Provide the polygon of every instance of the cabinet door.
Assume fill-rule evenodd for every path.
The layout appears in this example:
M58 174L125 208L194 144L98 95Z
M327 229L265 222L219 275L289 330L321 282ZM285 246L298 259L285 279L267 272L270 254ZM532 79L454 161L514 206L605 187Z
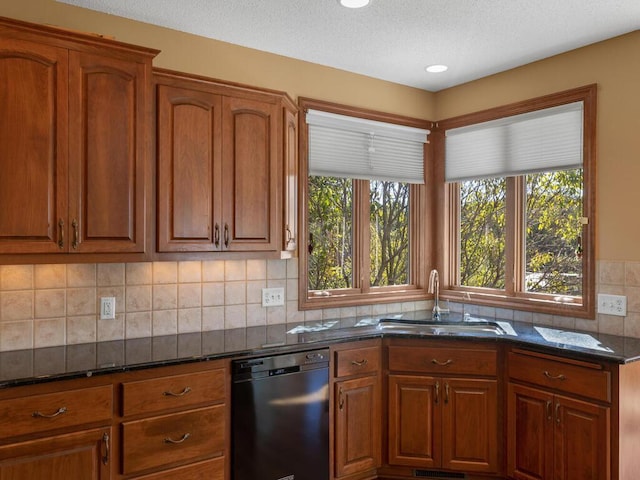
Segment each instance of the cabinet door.
M339 477L374 469L380 465L380 401L379 382L377 375L338 382L335 385L336 404L335 423L335 476Z
M507 472L510 477L519 480L546 480L551 479L553 474L554 408L554 399L553 395L542 390L509 383L508 388L507 411L507 438L508 442L507 455Z
M67 211L67 163L68 159L67 138L67 84L68 54L66 50L39 44L4 38L0 35L0 253L51 253L65 249L64 234Z
M439 467L441 463L441 424L440 405L442 401L442 380L431 377L422 376L388 375L388 382L388 423L389 465L402 465L420 468L428 468Z
M498 468L498 419L497 380L465 379L458 379L444 379L444 396L442 405L443 421L443 468L472 472L496 472Z
M69 126L70 167L69 172L70 194L71 252L144 252L146 173L148 112L146 108L149 78L146 64L87 53L71 51L69 59Z
M103 428L46 438L0 447L0 479L5 480L43 479L52 480L67 480L71 479L94 480L106 480L110 478L111 467L110 448L111 428Z
M222 235L223 249L231 251L280 251L281 206L281 178L282 170L278 157L278 124L279 108L276 104L249 99L226 97L223 100L223 158L222 169L223 215Z
M217 95L196 89L157 85L158 202L158 251L164 252L179 251L218 251L221 245L220 214L221 97Z
M555 396L555 441L554 445L555 457L555 480L604 480L610 478L610 454L608 446L610 445L610 408L561 396Z

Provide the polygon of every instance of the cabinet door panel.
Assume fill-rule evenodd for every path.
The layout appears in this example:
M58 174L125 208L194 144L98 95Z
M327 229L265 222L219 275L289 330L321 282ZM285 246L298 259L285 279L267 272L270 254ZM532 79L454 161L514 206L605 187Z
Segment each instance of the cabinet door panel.
M336 477L357 473L376 468L380 463L380 402L379 385L377 375L360 378L336 383L335 388L336 401L335 464L335 473Z
M110 467L112 460L109 456L111 432L110 428L99 429L56 436L0 447L0 479L5 480L15 480L36 479L59 480L79 479L86 480L106 480L110 478Z
M81 52L70 52L70 126L69 137L71 165L69 181L73 188L70 197L70 222L76 221L76 226L72 228L71 250L85 252L144 252L145 178L146 121L145 100L148 91L145 65Z
M225 97L223 101L223 161L222 184L224 203L223 217L224 221L223 232L224 249L232 251L263 250L280 250L280 245L277 233L281 226L279 176L282 170L278 162L278 107L274 104L240 98Z
M0 235L0 253L40 253L57 252L65 248L62 241L67 209L67 79L68 55L66 50L43 45L0 37L0 137Z
M498 460L497 381L493 380L465 379L444 379L443 420L443 468L466 471L483 472L496 472L498 468Z
M215 219L220 217L219 206L220 190L219 177L221 146L221 96L192 89L159 85L157 94L158 128L158 251L214 251L220 248L220 225L216 236L214 225Z
M553 395L541 390L509 383L508 389L507 414L508 445L507 465L509 477L520 480L543 480L552 478L553 470L553 414Z
M389 389L388 401L389 415L388 422L389 464L431 468L440 466L441 426L439 404L442 400L442 384L440 380L430 377L418 376L388 375Z
M560 396L556 396L555 441L555 480L605 480L611 477L609 473L610 454L609 450L610 440L610 408Z

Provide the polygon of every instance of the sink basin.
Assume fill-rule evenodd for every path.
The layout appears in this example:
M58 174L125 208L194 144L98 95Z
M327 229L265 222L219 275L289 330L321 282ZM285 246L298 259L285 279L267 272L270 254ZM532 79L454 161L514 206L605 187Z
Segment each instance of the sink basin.
M394 331L430 335L501 335L506 334L504 330L498 323L484 320L460 322L428 322L413 320L391 319L381 319L378 325L379 329L387 331Z

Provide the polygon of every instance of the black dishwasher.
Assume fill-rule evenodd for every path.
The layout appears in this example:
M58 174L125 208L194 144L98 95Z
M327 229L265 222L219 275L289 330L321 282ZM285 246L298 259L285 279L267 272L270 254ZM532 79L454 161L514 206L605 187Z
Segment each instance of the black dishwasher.
M329 349L232 361L232 480L329 480Z

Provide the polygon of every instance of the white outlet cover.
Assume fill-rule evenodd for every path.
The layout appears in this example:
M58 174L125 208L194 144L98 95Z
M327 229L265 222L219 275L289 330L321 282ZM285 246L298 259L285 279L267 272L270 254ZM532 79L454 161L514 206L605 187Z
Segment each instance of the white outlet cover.
M100 297L100 320L108 320L115 319L115 315L116 301L115 297Z
M284 288L280 287L275 288L262 288L262 306L264 307L283 306L285 299Z
M626 316L627 310L627 297L623 295L599 294L598 293L597 306L598 313L602 314L620 316Z

